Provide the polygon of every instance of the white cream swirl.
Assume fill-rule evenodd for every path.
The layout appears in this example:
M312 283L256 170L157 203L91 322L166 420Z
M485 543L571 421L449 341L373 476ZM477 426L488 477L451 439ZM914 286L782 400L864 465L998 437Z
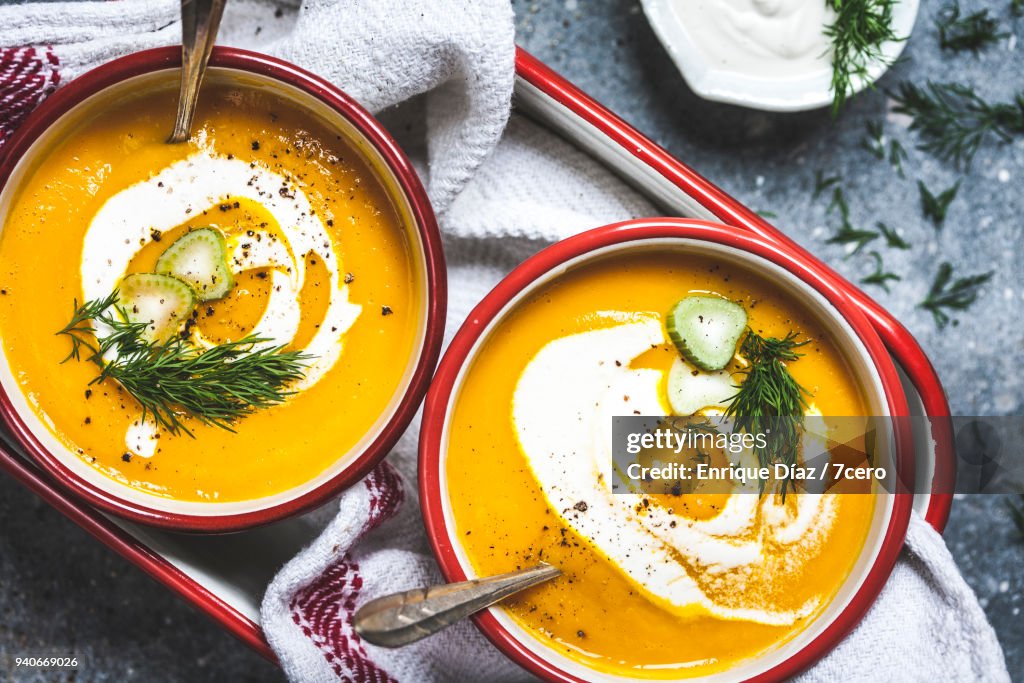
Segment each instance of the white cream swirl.
M773 495L733 494L719 515L705 520L685 518L657 505L644 506L643 514L637 514L643 495L613 493L609 479L612 459L612 417L618 415L667 415L661 370L629 367L632 360L652 347L667 342L660 319L655 315L611 313L599 314L614 323L606 328L575 334L551 341L536 354L520 376L514 393L513 421L522 450L552 510L646 592L683 613L697 607L721 618L787 626L815 611L819 603L814 599L795 609L782 609L743 591L732 591L728 601L710 593L703 586L748 574L764 564L768 547L786 546L786 562L794 562L819 545L834 519L834 495L802 493L791 497L788 505L780 504Z
M262 206L275 220L277 229L252 227L253 234L237 234L228 236L229 267L236 274L253 269L270 269L271 285L266 309L251 333L268 338L268 345L288 344L294 340L302 317L300 294L306 279L306 256L312 253L322 260L329 278L327 310L314 335L302 350L314 358L293 390L302 391L316 384L335 364L342 353L344 336L358 317L362 307L349 301L349 288L341 276L340 260L326 227L297 183L257 162L243 161L205 149L170 165L145 180L133 184L109 198L93 218L84 239L81 266L84 300L103 298L115 289L135 254L153 239L154 231L166 232L228 200L248 199ZM155 451L156 426L136 420L126 436L126 444L133 453L148 457ZM204 347L211 344L194 326L193 342Z
M825 32L827 25L834 21L835 14L822 0L672 0L670 6L687 33L714 65L734 72L777 79L783 79L829 70L831 44Z

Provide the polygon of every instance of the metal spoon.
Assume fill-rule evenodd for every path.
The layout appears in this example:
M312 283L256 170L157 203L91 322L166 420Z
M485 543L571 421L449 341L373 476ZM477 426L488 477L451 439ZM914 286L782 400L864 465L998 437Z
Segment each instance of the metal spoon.
M560 569L543 562L536 566L505 574L462 582L410 590L374 599L362 606L354 615L354 628L361 637L371 644L392 648L410 644L439 631L466 617L516 593L560 575Z
M177 112L174 129L167 143L178 143L188 141L199 90L214 43L226 2L226 0L181 0L182 28L182 61L181 80Z

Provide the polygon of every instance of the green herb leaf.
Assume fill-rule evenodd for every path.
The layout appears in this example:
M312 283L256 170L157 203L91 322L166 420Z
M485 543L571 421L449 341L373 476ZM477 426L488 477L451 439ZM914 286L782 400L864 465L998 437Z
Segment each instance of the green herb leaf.
M935 23L939 33L940 48L956 51L969 50L976 52L1009 35L998 31L998 21L990 16L987 8L963 17L958 3L954 3L941 10Z
M908 154L899 141L894 139L890 141L889 154L889 163L895 170L900 178L905 178L903 164L908 158Z
M921 137L920 148L943 160L954 162L958 166L968 166L983 142L992 137L1007 143L1016 135L1024 134L1024 92L1019 93L1012 103L989 103L975 93L970 87L955 83L929 83L923 88L904 81L897 92L891 95L896 103L894 111L912 116L911 129L917 131Z
M817 170L815 173L815 184L812 199L816 200L829 188L835 185L841 181L842 177L838 175L825 176L823 170Z
M897 233L895 229L891 228L886 224L882 222L877 222L876 227L881 235L885 238L888 247L904 250L909 250L912 246L907 242Z
M886 156L885 138L882 124L877 121L868 121L866 124L866 134L861 142L861 146L879 160L884 160Z
M777 462L792 465L797 462L804 420L804 411L807 406L805 396L811 395L794 379L786 364L797 360L802 356L795 350L809 343L809 339L799 340L798 333L791 331L783 338L766 338L749 329L738 351L750 365L741 372L746 378L737 388L738 392L728 399L725 416L733 419L735 428L751 434L764 434L766 438L765 448L753 447L762 467L769 467ZM787 479L782 481L781 492L784 497L791 482ZM760 489L763 494L765 481L761 480Z
M858 253L869 243L879 236L876 232L854 228L849 219L849 209L843 191L839 186L833 189L832 201L827 209L827 213L838 212L841 222L839 230L825 242L829 244L854 245L847 255L848 258Z
M833 95L832 111L834 116L838 114L848 98L860 83L871 82L870 70L873 65L889 63L882 50L884 44L905 39L896 34L892 26L892 17L896 0L826 0L827 5L837 13L834 22L826 27L825 32L832 44L832 69L831 88Z
M74 312L70 322L57 334L65 334L71 339L72 349L61 363L71 360L81 360L83 349L90 352L90 360L95 356L101 356L111 345L93 346L90 340L90 336L96 333L90 321L98 319L110 308L115 305L118 299L118 293L116 290L106 298L89 301L80 306L77 299L74 300ZM147 326L143 323L139 323L140 332ZM118 339L113 339L110 344L119 343Z
M867 121L866 126L866 135L861 141L861 147L867 151L873 156L880 161L888 159L890 166L896 171L900 178L905 178L903 163L908 157L906 151L898 140L894 139L888 140L888 146L882 123L878 121Z
M105 299L90 301L80 306L76 300L71 322L57 333L70 337L73 349L65 360L88 360L101 369L93 384L112 378L142 406L143 420L150 416L173 435L182 432L193 435L182 419L188 415L203 423L233 431L232 426L237 420L255 411L284 401L292 393L285 388L304 376L304 366L311 356L293 351L284 351L282 346L255 348L269 340L251 335L237 341L227 342L199 351L177 336L165 342L147 341L144 336L147 323L131 323L117 303L117 291Z
M918 306L928 311L932 314L938 328L943 329L951 320L946 310L962 311L968 309L976 300L982 286L990 280L994 273L993 270L983 274L974 275L953 280L953 266L948 262L943 262L940 266L932 285L926 297Z
M865 246L878 237L878 234L869 230L863 230L854 228L845 222L834 235L825 242L829 244L854 245L853 249L847 254L847 258L860 252Z
M1016 503L1012 498L1005 501L1010 514L1012 522L1016 528L1019 539L1024 540L1024 494L1017 494L1017 498Z
M861 283L880 286L885 292L890 292L888 282L902 280L901 276L884 270L882 256L876 251L871 251L870 254L875 262L875 271L860 280Z
M936 229L941 229L946 218L949 206L956 196L962 181L958 181L952 186L935 196L919 179L918 184L923 215L931 221Z

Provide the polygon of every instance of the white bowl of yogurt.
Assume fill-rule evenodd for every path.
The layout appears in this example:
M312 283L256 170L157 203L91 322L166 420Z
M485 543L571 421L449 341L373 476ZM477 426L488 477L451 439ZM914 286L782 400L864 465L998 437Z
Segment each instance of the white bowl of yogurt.
M834 100L831 88L831 42L824 32L835 16L824 0L640 0L645 12L655 32L691 89L704 99L769 111L803 111L827 106ZM906 40L887 42L881 47L885 58L869 66L869 78L854 81L854 91L860 91L882 76L903 51ZM918 14L919 0L899 0L893 10L893 29L897 36L909 37Z

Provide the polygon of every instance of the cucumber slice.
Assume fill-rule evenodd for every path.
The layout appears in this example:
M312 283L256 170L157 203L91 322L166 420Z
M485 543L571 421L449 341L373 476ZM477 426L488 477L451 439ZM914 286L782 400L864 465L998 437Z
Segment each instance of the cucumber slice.
M172 276L190 285L201 302L220 298L226 295L234 285L233 277L227 266L225 240L220 231L214 228L207 227L193 230L180 237L165 250L156 262L156 272Z
M703 409L710 407L725 406L730 398L737 392L734 380L728 371L701 372L682 359L677 357L670 369L667 382L669 404L674 415L683 416L691 416Z
M715 371L726 367L735 354L737 344L747 325L747 315L743 307L732 301L715 296L693 295L682 298L670 311L667 321L667 330L671 339L681 354L689 361L702 370Z
M189 285L182 281L167 275L146 273L127 275L121 282L119 288L119 304L124 310L129 322L147 322L145 338L150 341L163 341L177 334L191 314L196 302L195 293Z

